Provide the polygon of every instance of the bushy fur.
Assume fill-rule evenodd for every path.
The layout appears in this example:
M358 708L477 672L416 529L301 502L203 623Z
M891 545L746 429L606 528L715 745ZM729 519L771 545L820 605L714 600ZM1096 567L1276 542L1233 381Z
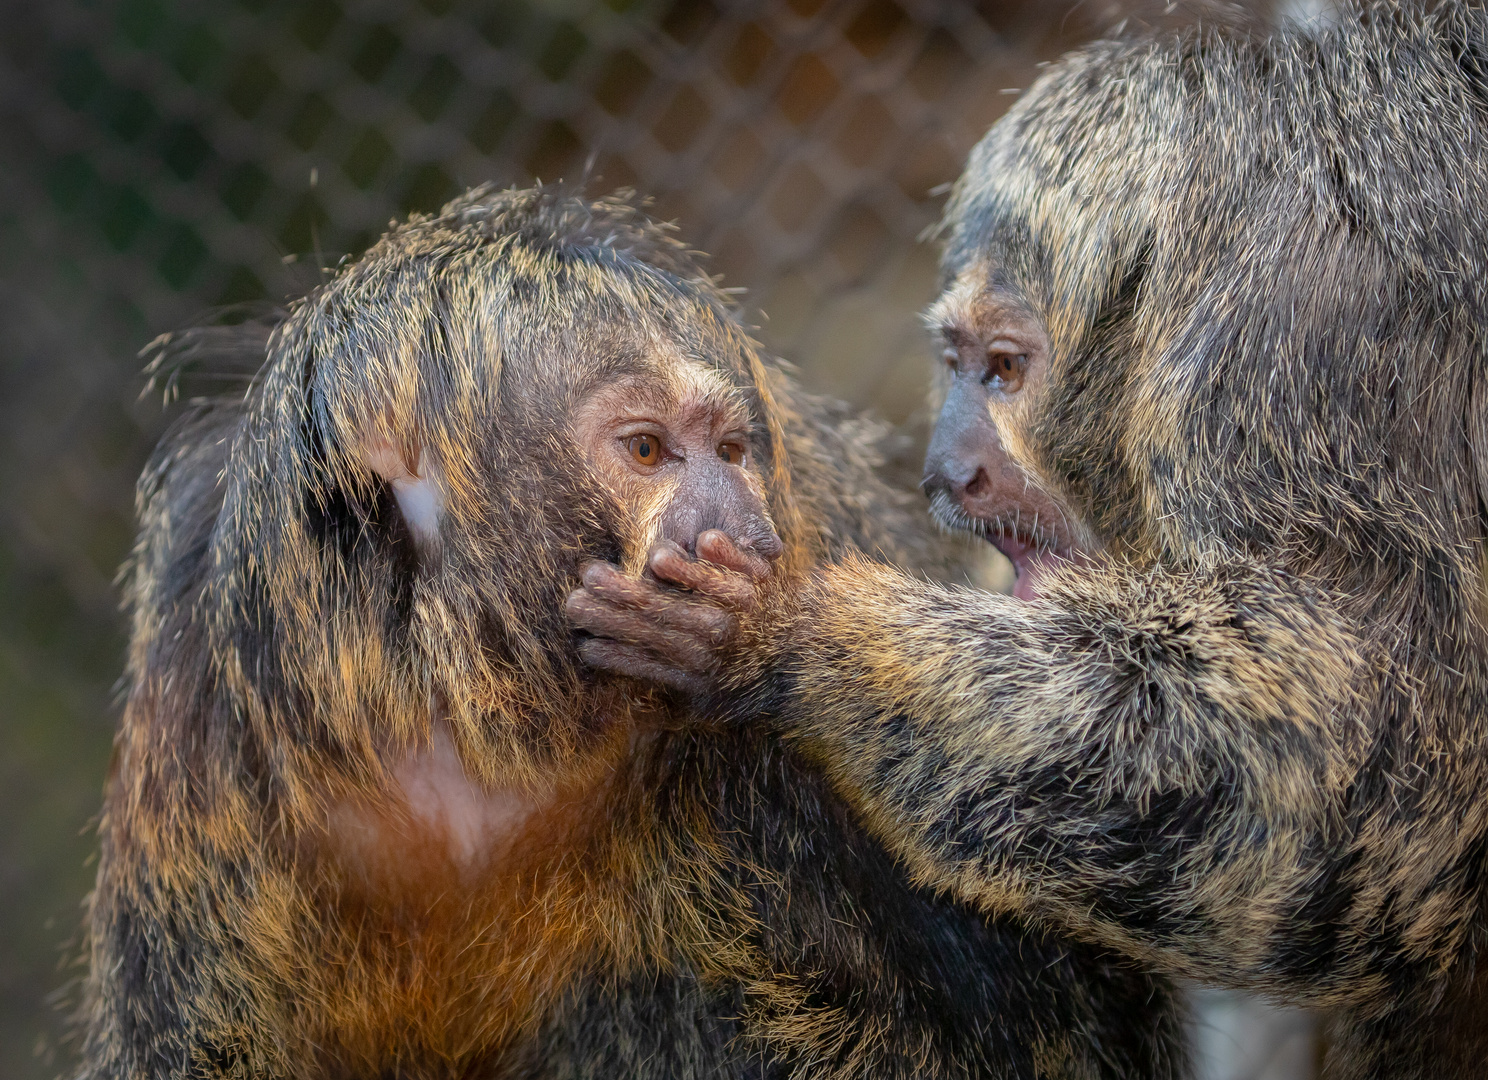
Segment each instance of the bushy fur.
M103 852L92 902L83 1077L951 1077L1168 1077L1180 1071L1177 1015L1165 987L1095 947L1071 945L911 887L883 849L791 750L744 730L712 728L665 699L600 681L582 670L560 607L585 558L626 558L637 538L577 455L568 410L650 340L663 337L722 372L754 401L773 519L787 548L779 574L788 579L852 550L949 574L955 560L922 523L910 497L875 478L877 431L798 389L742 332L723 295L683 247L626 201L591 201L540 189L473 193L430 219L414 218L278 321L194 332L160 345L189 359L266 350L267 363L242 397L198 403L163 442L140 484L141 532L126 591L134 622L125 710L102 823ZM431 701L438 703L465 771L489 784L574 793L551 838L493 884L472 888L436 859L388 869L375 849L350 858L338 846L394 784L392 761L430 740ZM359 447L379 431L410 461L433 449L445 473L446 516L437 548L421 552Z
M945 265L948 289L970 298L1001 291L1038 314L1052 343L1048 382L1021 422L997 418L1001 446L1100 543L1095 565L1053 574L1041 603L939 588L860 561L826 571L783 647L787 721L919 879L994 911L1015 911L1140 958L1158 970L1331 1010L1329 1077L1477 1077L1488 1054L1488 977L1480 973L1488 847L1488 639L1484 595L1488 388L1488 18L1478 8L1381 4L1342 11L1332 27L1260 38L1221 30L1093 45L1054 66L977 147L949 205Z

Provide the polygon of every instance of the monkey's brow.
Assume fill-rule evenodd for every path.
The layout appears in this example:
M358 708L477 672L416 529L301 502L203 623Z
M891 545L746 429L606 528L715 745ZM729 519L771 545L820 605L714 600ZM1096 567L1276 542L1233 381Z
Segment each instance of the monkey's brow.
M715 423L722 421L725 426L751 430L754 424L754 418L747 403L737 389L731 387L725 390L710 391L690 401L683 400L683 408L691 407L712 412Z
M956 323L943 323L938 326L938 333L945 343L958 349L973 346L975 342L975 336Z
M741 390L722 372L704 360L690 358L682 363L667 367L659 383L664 392L680 409L707 409L719 417L726 417L735 422L743 424L748 423L751 412Z
M640 402L668 412L690 412L705 411L711 413L716 421L721 419L731 426L750 428L754 421L753 412L740 388L720 381L677 378L674 373L671 377L659 374L626 380L629 390Z

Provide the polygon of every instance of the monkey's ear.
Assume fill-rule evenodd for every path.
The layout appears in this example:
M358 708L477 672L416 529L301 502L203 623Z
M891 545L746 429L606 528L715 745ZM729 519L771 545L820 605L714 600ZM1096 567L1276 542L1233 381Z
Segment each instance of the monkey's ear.
M425 550L437 543L445 501L441 474L433 454L426 449L420 449L412 456L383 437L373 437L363 442L364 460L373 472L389 482L401 513L419 548Z

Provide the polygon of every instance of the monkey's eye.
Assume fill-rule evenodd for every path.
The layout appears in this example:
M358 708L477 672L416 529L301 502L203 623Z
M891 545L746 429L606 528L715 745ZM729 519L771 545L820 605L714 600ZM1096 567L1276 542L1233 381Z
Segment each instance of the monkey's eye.
M1012 392L1021 388L1027 364L1027 354L1019 353L995 351L988 353L988 359L986 381L998 380L1005 391Z
M744 448L739 443L727 442L719 445L718 450L718 457L729 464L741 466L745 465L746 455Z
M645 466L654 466L659 463L662 451L661 442L658 437L650 433L643 433L629 437L627 441L627 447L634 461Z

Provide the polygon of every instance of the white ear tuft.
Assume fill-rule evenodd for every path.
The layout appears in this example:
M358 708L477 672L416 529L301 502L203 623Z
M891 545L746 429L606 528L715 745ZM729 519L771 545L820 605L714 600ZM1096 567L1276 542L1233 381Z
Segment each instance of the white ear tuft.
M366 460L370 468L389 482L401 513L420 549L425 549L437 543L444 504L444 495L438 467L431 453L420 449L415 471L410 471L403 456L386 440L379 439L366 445Z

